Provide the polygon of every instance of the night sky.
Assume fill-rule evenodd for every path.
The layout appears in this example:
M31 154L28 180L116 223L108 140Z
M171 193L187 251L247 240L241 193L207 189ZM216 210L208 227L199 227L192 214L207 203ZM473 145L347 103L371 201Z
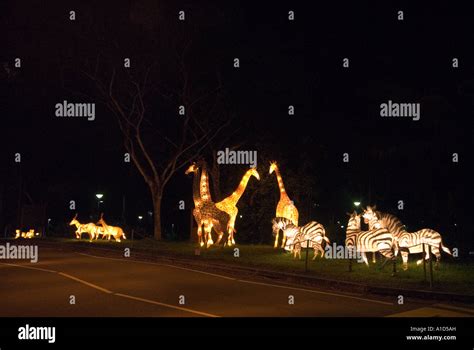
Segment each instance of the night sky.
M20 172L23 185L22 204L45 204L53 235L72 235L63 227L75 213L68 209L69 200L76 199L81 218L97 217L96 192L105 193L102 209L111 222L121 223L123 198L126 204L126 227L138 226L137 215L144 215L143 233L152 235L151 222L146 215L152 208L149 190L133 163L123 163L124 145L116 118L102 103L95 85L81 72L92 68L100 55L99 75L110 78L110 68L122 65L124 56L132 59L131 73L139 76L154 61L147 98L147 142L157 145L162 134L174 134L177 123L176 103L168 92L180 84L174 48L190 43L185 61L194 93L212 92L219 80L220 91L198 105L196 115L214 128L232 117L231 123L217 139L219 149L236 145L242 150L257 150L261 182L252 181L238 206L243 217L237 220L237 242L270 243L271 237L270 223L279 197L275 175L268 175L269 160L277 160L288 192L300 211L300 224L314 219L328 227L328 235L340 241L344 234L337 221L347 224L346 212L354 209L353 201L377 205L380 210L397 215L410 231L428 227L439 231L448 246L472 250L474 232L471 223L472 174L470 170L473 132L474 82L473 44L474 34L473 8L429 5L415 6L392 1L391 6L366 4L325 6L290 2L263 4L256 2L213 2L136 0L107 2L63 1L4 1L0 6L1 39L0 62L1 167L0 178L0 233L16 225ZM162 207L162 222L166 239L188 239L193 182L180 168L166 187ZM56 118L54 105L63 102L96 102L96 118L92 123L82 118ZM389 101L421 104L421 120L380 117L380 104ZM221 191L224 196L232 192L248 166L242 165L221 165ZM212 153L208 148L199 154L210 162ZM186 11L186 21L178 22L178 10ZM186 200L186 211L178 211L178 200ZM17 151L23 156L20 166L13 161ZM288 21L288 10L295 10L295 22ZM404 10L404 21L397 21L397 10ZM16 56L23 61L20 69L13 67ZM397 210L397 200L404 200L405 210ZM76 21L69 21L69 10L76 11ZM233 68L233 58L240 58L240 68ZM452 58L459 58L459 68L452 68ZM452 163L452 153L459 153L459 163ZM288 115L288 105L295 106L295 115ZM342 67L344 57L350 60L349 68ZM344 152L349 153L349 163L342 162Z

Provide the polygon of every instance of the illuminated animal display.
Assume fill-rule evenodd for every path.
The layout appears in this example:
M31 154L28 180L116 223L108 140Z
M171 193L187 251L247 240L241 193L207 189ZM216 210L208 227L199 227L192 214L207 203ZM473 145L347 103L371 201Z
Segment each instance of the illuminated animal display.
M431 246L431 252L436 256L436 266L438 266L441 258L440 248L447 253L451 255L449 248L445 247L442 242L442 238L440 234L434 230L425 228L414 232L408 232L398 218L390 214L377 211L375 206L368 206L365 210L363 216L365 222L369 224L369 228L374 227L380 227L388 229L394 238L395 244L395 255L398 255L398 251L401 252L404 270L408 270L408 255L410 254L423 253L423 243ZM426 249L424 258L429 259L430 258L428 250ZM416 264L421 264L424 259L419 259Z
M366 254L368 252L378 252L386 258L384 265L389 259L393 260L395 257L393 252L394 242L392 234L385 228L376 228L366 231L361 231L361 216L354 211L350 216L347 226L345 243L346 247L354 249L361 254L364 262L368 266L368 260Z
M269 174L275 173L277 178L280 194L280 199L277 205L276 212L276 217L281 217L286 218L292 221L293 225L298 226L298 211L292 200L291 201L285 189L284 185L278 166L276 162L271 162L270 165ZM278 244L279 236L279 230L276 232L274 232L275 237L274 248L277 248ZM286 238L284 234L283 234L281 247L283 248L285 245Z
M235 221L238 214L238 209L236 205L244 192L251 176L253 176L259 180L260 180L259 174L255 168L251 168L245 173L240 182L236 190L232 194L216 204L217 208L225 212L230 216L228 241L227 244L230 245L236 244L233 235L235 228Z
M330 242L326 235L323 225L314 221L312 221L303 226L298 227L289 222L283 229L284 234L287 238L285 248L289 248L293 253L295 259L297 255L301 259L301 248L306 248L309 240L309 247L314 249L313 261L320 251L322 258L324 255L324 250L322 246L324 240L328 245Z
M286 226L293 223L291 220L283 217L276 217L271 221L272 223L272 230L273 236L275 236L279 233L280 229L283 233ZM290 248L292 247L285 245L284 249L288 251L292 250Z
M107 237L109 241L112 236L114 238L116 242L120 242L122 238L126 239L125 233L124 233L122 228L117 226L111 226L107 224L103 218L103 214L102 212L100 218L96 225L101 225L103 229L103 235L104 235L108 236ZM97 229L96 232L97 234Z
M87 233L89 236L91 242L96 236L98 227L93 223L81 224L77 219L78 214L76 214L69 224L71 226L76 226L76 230L75 234L77 239L80 239L83 233Z
M39 236L39 233L35 233L34 229L30 229L30 230L26 232L22 232L18 229L16 229L15 232L15 239L21 238L25 238L29 239L34 238L35 234L37 236Z
M212 228L216 231L219 237L218 241L219 243L224 234L225 230L229 229L230 216L225 212L217 208L215 203L212 202L208 193L208 180L204 162L200 162L199 165L196 163L191 164L189 168L185 171L185 175L192 173L194 177L193 180L193 199L195 207L193 210L193 215L197 225L197 233L200 247L205 245L208 247L214 243L212 239ZM202 192L204 194L204 198L200 197ZM203 226L204 228L204 238L203 235ZM202 178L204 175L204 181Z

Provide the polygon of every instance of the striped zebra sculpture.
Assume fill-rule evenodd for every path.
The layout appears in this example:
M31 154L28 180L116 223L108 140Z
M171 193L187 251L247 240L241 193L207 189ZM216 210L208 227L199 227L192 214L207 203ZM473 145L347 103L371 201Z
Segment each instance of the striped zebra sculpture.
M310 248L314 248L314 252L313 261L320 251L322 258L324 255L324 249L322 245L324 240L328 245L330 242L326 235L325 230L322 224L312 221L303 226L299 227L294 225L291 220L281 217L277 217L272 220L272 228L274 232L281 229L283 232L285 238L286 236L285 250L293 252L295 259L297 255L301 259L301 248L306 248L309 240Z
M377 211L375 206L368 206L365 210L363 216L365 222L369 224L369 228L374 227L378 227L387 228L394 237L395 247L395 255L398 255L398 251L400 251L402 256L404 270L408 270L408 254L423 253L423 243L431 247L432 252L436 258L436 267L438 267L441 256L440 249L451 255L449 248L445 247L442 242L442 238L439 233L431 229L424 229L414 232L408 232L398 218L390 214ZM429 259L429 252L426 250L424 259ZM423 259L419 259L416 264L421 264Z
M369 265L366 253L369 252L378 252L383 255L386 259L383 264L384 265L389 259L394 260L393 245L393 236L386 228L376 228L366 231L361 231L361 215L354 211L352 214L348 214L350 217L347 226L345 244L347 248L354 249L356 252L361 253L363 260L367 266Z

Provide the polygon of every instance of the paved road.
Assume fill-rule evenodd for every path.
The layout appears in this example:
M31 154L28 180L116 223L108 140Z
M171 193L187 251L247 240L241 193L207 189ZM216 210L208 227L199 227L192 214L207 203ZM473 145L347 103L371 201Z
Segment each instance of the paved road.
M50 248L40 248L40 261L34 264L21 261L0 261L0 317L11 316L25 317L40 316L168 316L177 317L208 316L311 316L315 317L328 316L474 316L474 311L462 306L442 305L408 301L403 305L398 305L394 299L363 296L277 284L263 280L241 279L163 264L136 261L125 258L119 259L88 255L75 252L58 251ZM180 296L184 296L184 304L179 304ZM292 295L295 304L288 304ZM75 299L75 304L70 304L72 295Z

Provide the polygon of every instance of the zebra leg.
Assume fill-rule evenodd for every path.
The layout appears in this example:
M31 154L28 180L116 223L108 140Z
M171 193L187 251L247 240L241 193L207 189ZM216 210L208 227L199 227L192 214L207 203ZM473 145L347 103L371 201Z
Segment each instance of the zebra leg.
M438 246L432 246L431 252L432 251L433 255L434 254L436 258L435 269L437 269L439 268L440 258L441 260L441 255L440 250Z
M372 252L372 263L374 263L375 265L376 261L376 252Z
M275 235L274 249L275 248L279 247L278 246L279 232L279 230L278 230Z
M287 238L285 234L283 232L282 239L282 243L281 248L285 248L285 246Z
M365 264L368 266L369 266L368 260L365 252L362 252L361 255Z
M406 251L401 251L402 258L403 264L403 270L408 270L408 252Z

